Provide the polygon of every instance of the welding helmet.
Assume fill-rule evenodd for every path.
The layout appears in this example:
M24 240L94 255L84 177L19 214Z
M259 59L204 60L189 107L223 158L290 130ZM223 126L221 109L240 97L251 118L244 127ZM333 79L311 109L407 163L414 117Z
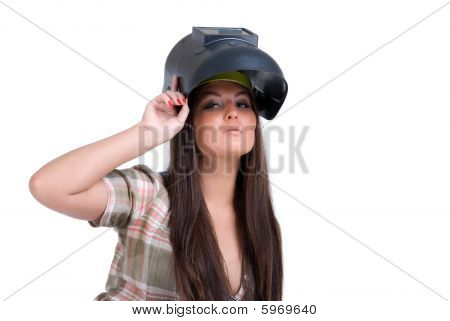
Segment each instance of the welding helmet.
M274 118L283 104L287 94L288 86L281 69L273 58L257 47L258 41L258 35L245 28L201 27L192 27L192 33L182 38L172 49L167 57L165 65L163 91L170 90L173 75L179 76L178 90L187 97L193 89L207 82L220 79L234 81L248 88L253 95L257 103L257 111L259 115L266 119L270 120Z

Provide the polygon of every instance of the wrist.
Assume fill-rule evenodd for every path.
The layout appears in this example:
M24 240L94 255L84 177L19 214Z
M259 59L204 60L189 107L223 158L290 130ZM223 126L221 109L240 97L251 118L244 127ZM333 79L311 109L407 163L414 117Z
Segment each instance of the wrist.
M162 143L158 139L159 134L157 130L154 126L149 126L141 122L139 122L134 126L137 133L138 141L138 146L140 155L156 147Z

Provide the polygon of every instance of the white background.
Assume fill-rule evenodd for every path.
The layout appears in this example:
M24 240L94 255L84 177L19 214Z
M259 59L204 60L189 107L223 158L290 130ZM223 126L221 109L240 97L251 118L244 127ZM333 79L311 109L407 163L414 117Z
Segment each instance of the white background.
M276 133L266 136L271 169L279 166L280 158L284 159L282 170L270 172L275 210L282 228L285 272L284 299L294 304L317 304L320 316L374 319L396 317L444 319L450 296L449 221L450 163L449 141L450 135L450 4L416 25L414 25L444 5L445 1L225 1L221 2L205 1L16 1L0 1L0 54L1 224L0 298L9 302L87 302L103 291L118 236L112 229L90 227L87 222L74 219L45 208L33 198L28 189L28 180L41 166L64 153L127 129L141 119L147 101L136 92L150 99L161 93L165 59L172 47L195 26L245 27L259 35L259 46L278 62L289 85L289 93L278 118L270 122L264 121L268 133L272 127L285 132L283 141ZM160 146L145 157L145 164L156 170L163 170L167 164L167 148ZM305 126L309 128L300 150L309 171L303 170L290 149ZM49 34L93 62L97 67L53 38ZM123 168L138 164L138 158L119 167ZM295 141L288 141L290 127L294 129ZM282 113L305 97L302 102L286 113ZM129 89L100 68L134 89Z

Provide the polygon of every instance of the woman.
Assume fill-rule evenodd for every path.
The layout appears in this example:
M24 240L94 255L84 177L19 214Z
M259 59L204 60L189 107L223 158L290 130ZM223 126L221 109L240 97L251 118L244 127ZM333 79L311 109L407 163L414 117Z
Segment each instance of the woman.
M51 161L36 172L30 180L30 190L34 197L45 206L72 217L89 221L90 226L114 227L119 236L105 291L97 296L96 300L281 300L283 275L280 231L272 207L260 125L249 79L242 73L231 71L208 79L192 90L187 100L177 89L177 76L173 77L172 88L151 100L146 107L142 120L128 129L110 137L74 150ZM170 140L171 155L168 172L158 173L142 164L120 170L115 168Z

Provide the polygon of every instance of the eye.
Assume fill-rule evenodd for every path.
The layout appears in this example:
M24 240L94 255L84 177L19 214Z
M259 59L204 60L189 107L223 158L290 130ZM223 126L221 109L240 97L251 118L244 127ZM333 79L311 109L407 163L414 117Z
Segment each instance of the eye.
M215 109L217 108L213 106L221 106L221 104L217 102L210 102L206 104L205 103L204 109ZM236 105L240 107L243 106L242 108L251 108L250 104L249 104L245 101L239 101L241 102L236 102Z
M237 105L240 106L242 105L246 107L243 108L250 108L250 105L244 101L245 102L237 102Z
M214 106L218 106L220 104L214 103L210 103L206 105L205 105L204 109L211 109L213 105Z

